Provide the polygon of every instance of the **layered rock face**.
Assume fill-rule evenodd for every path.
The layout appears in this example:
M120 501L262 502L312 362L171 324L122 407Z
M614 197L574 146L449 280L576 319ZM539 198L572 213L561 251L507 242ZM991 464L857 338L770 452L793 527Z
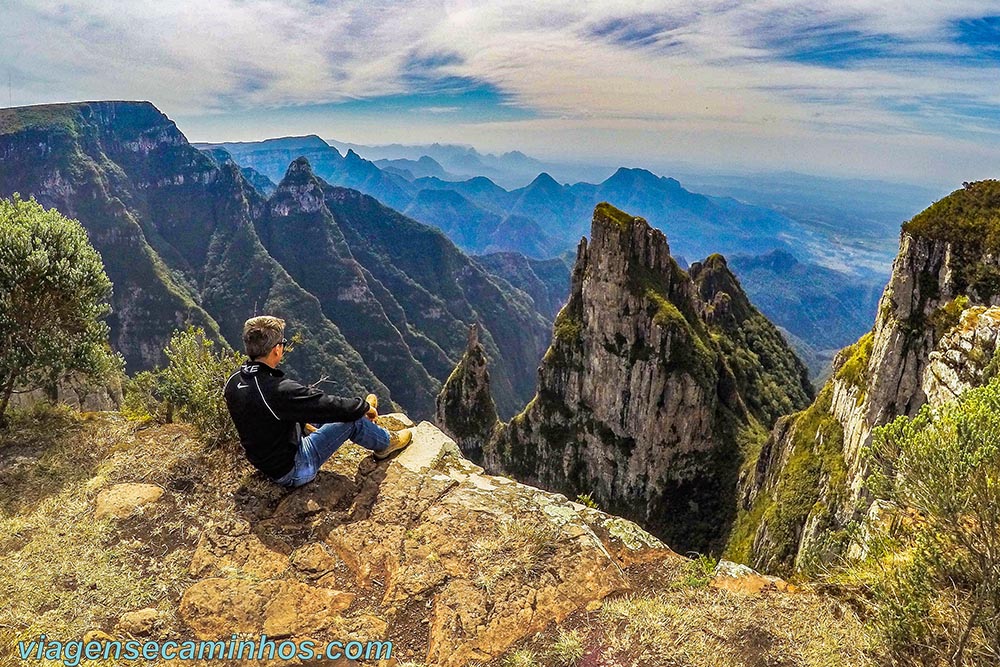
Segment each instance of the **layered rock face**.
M850 526L867 514L864 485L868 473L863 454L874 429L901 415L913 416L926 402L950 400L960 392L985 380L996 345L997 321L991 306L1000 303L1000 261L991 240L987 220L1000 209L1000 195L995 182L981 182L959 190L916 217L903 228L899 251L889 282L883 294L873 330L837 356L834 375L807 411L779 421L754 466L741 480L742 514L730 548L733 557L768 570L803 569L843 552L848 547Z
M804 370L772 325L752 342L757 352L730 338L748 316L758 317L721 258L705 261L693 281L672 259L665 236L642 221L603 203L595 210L590 243L581 240L572 277L570 299L556 319L553 342L540 365L537 397L508 424L495 428L482 448L482 462L490 471L502 471L526 482L572 495L589 493L602 507L636 520L676 548L706 549L718 544L735 512L734 490L744 446L751 447L774 417L771 407L748 401L741 392L761 382L775 388L779 403L795 408L807 405L810 395ZM453 373L438 401L442 426L456 434L466 454L476 457L479 443L490 433L489 414L477 428L451 422L448 401L467 405L482 399L484 377L475 377L475 363ZM765 367L767 344L783 349L784 359L776 368ZM785 368L797 369L791 382L782 376ZM474 444L468 445L461 432L471 432Z

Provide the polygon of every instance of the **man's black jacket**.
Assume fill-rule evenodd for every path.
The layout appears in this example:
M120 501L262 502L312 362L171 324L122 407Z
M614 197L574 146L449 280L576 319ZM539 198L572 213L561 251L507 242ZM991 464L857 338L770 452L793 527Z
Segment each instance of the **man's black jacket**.
M318 389L305 386L284 376L283 372L258 361L247 360L227 381L224 391L225 400L240 437L247 458L253 465L270 478L277 479L285 475L292 469L296 452L300 442L304 423L350 422L362 418L371 409L363 398L344 399L328 395Z

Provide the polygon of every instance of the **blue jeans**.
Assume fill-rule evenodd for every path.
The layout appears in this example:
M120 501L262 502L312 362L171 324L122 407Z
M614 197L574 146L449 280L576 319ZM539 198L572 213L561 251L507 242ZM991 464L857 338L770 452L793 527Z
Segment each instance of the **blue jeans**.
M373 451L383 450L389 447L390 437L389 432L365 417L352 422L337 422L325 424L313 433L301 439L292 470L284 476L273 481L284 486L297 487L307 483L315 478L321 466L348 440Z

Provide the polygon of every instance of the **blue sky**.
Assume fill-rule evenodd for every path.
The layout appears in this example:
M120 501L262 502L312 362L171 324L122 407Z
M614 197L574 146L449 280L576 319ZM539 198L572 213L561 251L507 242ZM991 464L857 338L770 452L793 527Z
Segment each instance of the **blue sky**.
M0 54L9 86L0 103L15 105L88 99L148 99L168 114L192 140L248 140L306 132L357 143L466 143L491 152L518 149L544 158L666 168L680 162L718 169L792 169L805 172L890 178L948 187L1000 174L1000 2L871 0L591 2L585 0L536 2L409 2L286 0L155 0L64 2L49 0L7 0L0 11Z

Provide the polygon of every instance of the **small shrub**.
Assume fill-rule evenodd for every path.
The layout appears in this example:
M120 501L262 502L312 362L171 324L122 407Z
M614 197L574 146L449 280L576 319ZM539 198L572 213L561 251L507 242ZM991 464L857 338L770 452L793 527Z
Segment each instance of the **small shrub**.
M997 379L988 385L965 393L958 401L937 407L924 406L914 418L902 417L875 431L867 456L873 470L868 486L885 509L882 517L871 526L866 558L847 565L847 578L863 581L873 626L901 665L940 664L981 667L1000 664L1000 508L1000 383Z
M541 667L541 663L538 660L536 655L533 651L526 649L519 649L510 653L503 659L502 663L503 667Z
M597 502L593 498L591 493L586 493L584 494L578 494L576 498L576 502L593 509L599 509Z
M203 329L191 327L175 333L164 350L169 362L165 368L137 374L127 385L123 412L132 419L151 419L163 424L177 419L193 424L202 441L211 446L236 441L238 437L223 397L223 389L226 381L243 360L240 354L224 349L216 351L214 343L206 338Z
M718 561L708 556L699 553L695 558L685 564L683 577L678 581L682 586L693 588L702 588L708 586L714 575L714 571Z
M71 376L102 381L115 369L121 367L121 359L111 352L108 342L108 325L103 321L110 311L108 303L112 287L99 254L90 243L87 232L79 222L65 217L54 209L45 209L33 199L23 200L16 193L13 199L0 199L0 338L6 342L4 354L0 356L0 426L13 392L52 387Z
M866 388L868 380L867 376L874 340L873 332L868 332L855 343L839 353L843 361L834 377L858 388L863 392Z
M935 340L939 339L945 334L955 327L960 321L962 313L970 306L970 299L964 295L959 295L933 312L929 317L930 323L933 327Z

